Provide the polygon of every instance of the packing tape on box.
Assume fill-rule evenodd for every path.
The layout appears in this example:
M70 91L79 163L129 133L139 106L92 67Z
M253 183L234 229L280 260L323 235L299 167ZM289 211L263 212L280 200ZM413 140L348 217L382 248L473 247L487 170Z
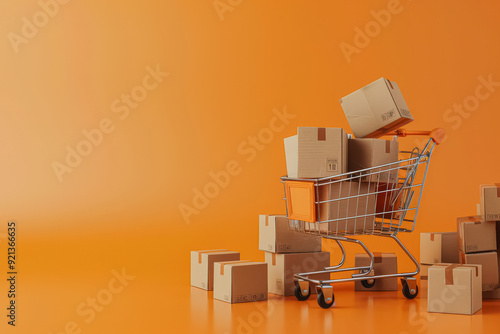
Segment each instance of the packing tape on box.
M385 151L385 153L390 153L391 149L391 142L392 141L386 140Z
M276 266L276 255L277 254L273 253L271 255L272 257L272 261L271 259L272 266Z
M479 224L483 221L479 218L474 216L470 216L465 219L468 219L464 222L473 222L475 224Z
M326 139L326 128L318 128L318 141L325 141Z
M434 241L434 233L430 233L430 241Z
M265 215L265 226L268 226L269 220L269 216L267 215Z
M382 261L382 253L380 252L373 252L374 258L374 263L381 263Z
M224 269L225 265L229 264L242 263L249 262L253 262L249 260L239 260L237 261L232 261L220 262L220 275L224 275Z
M453 270L458 267L468 267L475 268L476 273L476 277L478 276L479 270L477 265L473 265L455 264L434 264L437 266L445 267L445 284L448 285L454 285L453 274Z
M229 251L225 249L222 249L218 250L210 250L202 251L198 251L198 263L202 263L202 254L212 253L221 252L225 252Z
M497 198L499 198L500 196L500 183L495 183L495 187L497 188Z

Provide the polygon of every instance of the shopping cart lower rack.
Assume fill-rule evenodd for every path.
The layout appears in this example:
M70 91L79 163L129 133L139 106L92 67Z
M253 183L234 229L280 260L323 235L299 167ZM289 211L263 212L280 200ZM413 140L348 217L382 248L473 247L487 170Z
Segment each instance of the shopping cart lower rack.
M331 307L334 302L332 283L352 281L360 281L365 288L373 287L375 280L393 277L401 277L403 295L410 300L419 294L415 276L420 272L420 265L396 235L400 232L410 232L414 230L422 194L432 152L436 144L440 143L444 137L444 130L436 129L430 132L408 132L399 129L394 134L402 137L415 134L432 136L422 150L415 148L411 151L399 151L399 161L392 163L329 177L314 179L298 179L281 177L285 191L285 200L290 229L298 232L316 235L335 240L342 252L342 259L338 264L319 271L295 274L295 295L299 301L307 300L311 293L310 284L316 284L318 304L325 309ZM377 275L373 275L374 255L361 240L350 237L358 235L373 235L393 240L404 252L416 267L416 271ZM363 266L344 268L346 253L342 242L357 243L368 255L371 261L369 266ZM317 274L347 272L354 271L350 277L325 280L313 279Z

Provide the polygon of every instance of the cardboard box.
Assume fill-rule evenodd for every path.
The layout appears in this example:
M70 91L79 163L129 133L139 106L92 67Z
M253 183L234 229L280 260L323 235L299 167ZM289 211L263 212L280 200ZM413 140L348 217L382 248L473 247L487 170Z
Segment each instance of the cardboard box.
M397 256L393 253L380 253L374 252L374 266L371 275L397 274ZM368 289L362 286L361 281L355 281L355 291L398 291L398 277L390 277L392 278L376 279L373 287ZM370 259L367 253L355 254L355 267L362 266L370 266Z
M433 265L431 264L422 264L421 262L420 267L420 276L421 280L428 280L428 269Z
M213 298L231 303L237 303L257 301L267 300L268 296L267 273L267 264L262 262L242 261L232 261L228 262L216 262L214 265L214 289Z
M467 254L460 251L460 264L478 264L482 265L482 291L491 291L498 287L499 280L499 276L498 257L497 252L493 252L471 253Z
M290 137L284 139L287 171L288 177L293 178L318 178L338 175L347 172L347 152L348 144L346 132L341 128L297 127L297 135Z
M348 171L352 172L381 165L394 163L398 161L399 145L397 139L391 140L393 141L388 140L368 138L363 138L359 139L348 139ZM393 164L393 165L375 170L371 170L370 173L377 173L362 178L361 181L366 182L385 182L396 183L398 180L398 164ZM381 172L389 169L393 169L385 172Z
M346 234L359 233L373 231L374 227L374 223L376 202L376 184L372 183L349 181L340 181L327 185L319 186L318 192L320 202L329 201L319 204L319 211L317 215L321 221L336 220L320 226L321 230L336 234ZM350 217L363 216L364 214L368 216L346 219Z
M259 249L267 252L278 253L311 252L321 251L322 247L322 237L293 231L289 229L289 221L287 217L283 215L259 215Z
M480 216L481 216L481 206L482 205L478 204L476 206L477 211L477 215Z
M213 250L191 251L191 285L209 291L213 290L214 264L216 262L225 261L240 260L240 253L221 249L219 250Z
M459 263L458 237L457 232L437 232L433 233L420 233L420 263L426 264L443 263Z
M377 138L414 120L397 84L384 78L381 78L339 100L351 128L356 138Z
M500 184L496 184L492 185L480 185L480 215L487 221L500 221Z
M482 269L480 265L442 264L436 264L428 269L428 312L448 313L459 314L473 314L482 308L482 293L481 289L482 281Z
M473 216L469 217L462 217L457 219L458 229L458 246L460 250L466 253L491 251L495 251L497 249L496 236L496 226L495 222L488 221L484 221L481 216Z
M293 274L300 273L317 271L321 271L330 266L330 252L298 253L278 254L265 252L265 261L268 265L268 284L269 292L277 295L290 296L294 295L295 286ZM325 273L312 276L310 278L321 280L326 280L330 279L330 273ZM316 293L315 286L311 284L310 289L312 293Z

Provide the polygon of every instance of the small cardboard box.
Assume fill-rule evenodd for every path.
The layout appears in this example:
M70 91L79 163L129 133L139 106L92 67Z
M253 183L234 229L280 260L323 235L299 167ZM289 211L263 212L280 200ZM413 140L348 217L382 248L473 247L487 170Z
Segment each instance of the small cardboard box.
M498 257L497 252L493 252L471 253L467 254L460 251L460 264L478 264L482 265L482 291L491 291L498 287L499 280L499 276Z
M275 253L313 252L321 251L322 247L322 237L298 232L289 229L289 221L287 217L283 215L259 215L259 250Z
M443 263L459 263L458 237L457 232L437 232L433 233L420 233L420 263L426 264Z
M240 253L222 249L220 250L213 250L191 251L191 285L209 291L213 290L214 262L227 261L240 260Z
M397 84L384 78L381 78L339 100L351 128L356 138L377 138L414 120Z
M480 185L480 215L483 216L486 221L500 221L500 184L496 184L492 185Z
M297 135L290 137L284 139L287 171L288 177L293 178L318 178L338 175L347 172L347 152L348 144L346 132L341 128L297 127Z
M427 280L428 278L428 269L433 265L431 264L422 264L421 262L420 267L420 276L421 280Z
M348 181L340 181L318 187L320 205L317 217L323 222L335 220L326 224L321 224L321 230L327 230L335 234L347 234L367 232L373 231L376 205L376 183L371 183ZM349 217L358 217L356 218L348 218Z
M442 264L436 264L428 269L428 312L463 314L472 315L482 308L482 293L481 289L482 281L482 272L481 265Z
M473 216L469 217L462 217L457 219L458 229L458 246L460 250L466 253L491 251L495 251L497 247L496 238L496 226L495 222L488 221L484 221L481 216Z
M371 275L397 274L397 256L393 253L380 253L374 252L374 266ZM398 281L397 277L390 277L392 278L376 279L373 287L368 289L362 286L361 281L355 281L355 291L398 291ZM370 266L370 259L367 253L355 254L355 267L362 266Z
M348 171L352 172L364 169L397 162L398 158L399 144L396 138L392 141L388 140L368 138L363 138L359 139L348 139ZM371 175L363 177L360 181L367 182L385 182L396 183L398 180L398 168L397 164L392 164L392 165L375 170L370 170ZM387 169L389 171L382 172Z
M330 252L298 253L278 254L265 252L265 261L268 265L268 284L269 292L277 295L290 296L294 296L295 285L293 275L299 273L321 271L330 266ZM325 280L331 279L329 273L325 273L311 276L312 279ZM315 285L311 285L310 289L312 293L316 293Z
M267 300L268 296L268 288L267 275L268 271L267 264L262 262L242 261L231 261L227 262L216 262L214 265L214 289L213 298L231 303L237 303L257 301Z

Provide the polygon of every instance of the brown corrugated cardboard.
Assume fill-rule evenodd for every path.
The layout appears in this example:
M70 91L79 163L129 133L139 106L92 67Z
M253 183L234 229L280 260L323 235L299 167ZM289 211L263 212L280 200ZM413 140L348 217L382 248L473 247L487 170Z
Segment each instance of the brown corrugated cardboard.
M216 262L214 265L214 289L213 298L231 303L237 303L257 301L267 300L268 295L267 274L267 264L262 262L242 261L232 261L228 262Z
M381 78L339 100L350 126L356 138L377 138L414 120L399 89L397 84L384 78Z
M436 264L428 269L428 312L448 313L457 314L473 314L482 308L482 290L481 292L482 272L481 265L442 264Z
M428 278L428 269L433 265L431 264L420 264L420 276L421 280L427 280Z
M319 204L319 212L317 214L321 221L336 220L327 224L321 224L321 230L328 230L336 234L344 234L357 233L365 231L372 231L374 227L374 218L376 202L376 184L370 183L350 181L343 181L333 183L329 185L319 186L319 201L331 201ZM343 218L361 216L368 215L364 217L345 219ZM347 199L340 199L338 198L354 197Z
M295 285L293 275L299 273L318 271L330 266L330 252L299 253L277 254L265 252L265 261L268 265L268 285L269 293L280 295L289 296L294 295ZM311 276L311 278L321 280L328 280L331 276L327 273ZM315 285L311 285L310 289L312 293L316 293Z
M296 232L289 229L288 225L289 221L287 217L283 215L259 215L259 249L267 252L278 253L311 252L321 251L322 245L322 238L319 236Z
M467 254L460 251L460 264L478 264L482 265L482 291L491 291L495 289L498 285L499 281L499 276L498 257L497 252L493 252L471 253Z
M399 144L396 138L392 141L380 139L366 138L359 139L348 139L348 171L351 172L364 169L397 162L398 158ZM360 181L383 182L389 182L394 183L398 181L398 174L397 165L395 164L389 167L385 167L375 170L370 170L370 173L377 173L372 175L363 177ZM387 172L380 172L385 170L389 170Z
M373 253L375 257L372 275L397 274L397 256L393 253ZM394 291L398 290L398 281L397 277L390 277L392 278L376 279L373 288L367 288L363 287L360 281L355 281L355 291ZM355 266L370 266L370 259L367 253L355 254Z
M420 233L420 263L426 264L443 263L459 263L459 254L457 232L436 232L432 233Z
M191 285L209 291L213 290L213 274L214 262L238 260L240 259L240 253L226 250L203 250L201 251L191 251Z
M480 215L483 216L486 221L500 221L500 184L496 184L492 185L480 185Z
M288 177L293 178L317 178L338 175L347 172L347 135L342 128L297 127L297 135L290 137L284 139L286 161Z
M461 251L468 253L490 251L495 251L497 247L495 222L484 221L481 216L472 216L470 217L462 217L457 219L458 229L458 246Z

